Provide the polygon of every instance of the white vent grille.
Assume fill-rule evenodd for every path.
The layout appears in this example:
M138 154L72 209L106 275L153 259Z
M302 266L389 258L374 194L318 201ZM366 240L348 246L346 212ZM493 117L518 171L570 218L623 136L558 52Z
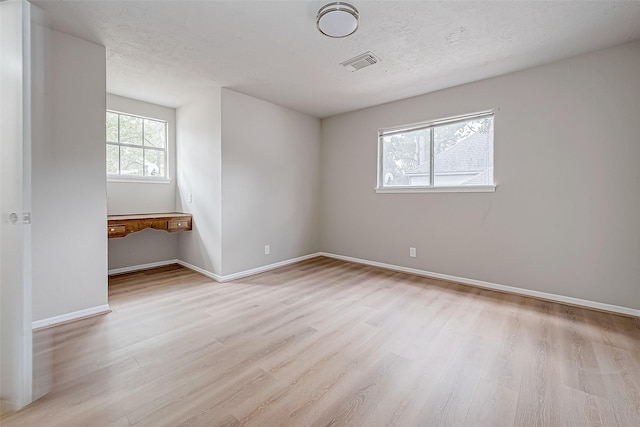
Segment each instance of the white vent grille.
M344 62L340 64L349 70L353 72L375 64L381 61L371 52L367 52L363 54L355 57Z

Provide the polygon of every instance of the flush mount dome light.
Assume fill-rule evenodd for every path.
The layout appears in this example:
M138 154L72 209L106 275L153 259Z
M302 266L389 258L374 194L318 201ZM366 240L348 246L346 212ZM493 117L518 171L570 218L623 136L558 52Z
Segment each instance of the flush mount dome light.
M353 6L347 3L341 2L333 2L322 7L318 12L316 20L318 30L325 35L334 38L340 38L348 36L352 34L357 30L359 22L359 14L357 9Z

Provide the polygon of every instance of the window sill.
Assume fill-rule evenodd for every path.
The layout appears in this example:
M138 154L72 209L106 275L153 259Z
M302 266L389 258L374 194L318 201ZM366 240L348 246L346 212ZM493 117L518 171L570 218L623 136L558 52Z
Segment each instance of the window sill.
M473 185L475 186L435 187L393 187L375 188L375 193L435 193L454 192L458 193L481 192L496 192L496 185Z
M171 184L171 179L164 178L160 179L138 178L129 177L125 178L109 176L107 176L107 183L134 183L157 184Z

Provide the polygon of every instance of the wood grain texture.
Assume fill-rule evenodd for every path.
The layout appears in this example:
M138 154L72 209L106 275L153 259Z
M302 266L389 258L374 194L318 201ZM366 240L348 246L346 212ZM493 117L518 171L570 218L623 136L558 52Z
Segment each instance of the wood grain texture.
M640 320L516 296L320 257L233 282L217 283L186 268L171 266L111 277L109 287L111 314L34 332L35 392L44 397L19 412L3 416L2 426L442 426L640 426Z
M171 232L188 231L192 230L192 215L188 213L172 212L167 213L134 214L124 215L107 215L107 232L108 238L118 238L125 237L129 234L150 228Z

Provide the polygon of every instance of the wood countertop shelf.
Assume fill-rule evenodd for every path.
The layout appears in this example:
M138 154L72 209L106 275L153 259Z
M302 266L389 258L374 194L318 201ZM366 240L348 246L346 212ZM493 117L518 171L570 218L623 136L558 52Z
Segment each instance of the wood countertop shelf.
M108 215L107 220L107 228L108 238L115 238L124 237L131 233L137 232L147 228L162 230L169 232L188 231L192 230L192 215L187 213L173 212L168 213L135 214L121 215Z

